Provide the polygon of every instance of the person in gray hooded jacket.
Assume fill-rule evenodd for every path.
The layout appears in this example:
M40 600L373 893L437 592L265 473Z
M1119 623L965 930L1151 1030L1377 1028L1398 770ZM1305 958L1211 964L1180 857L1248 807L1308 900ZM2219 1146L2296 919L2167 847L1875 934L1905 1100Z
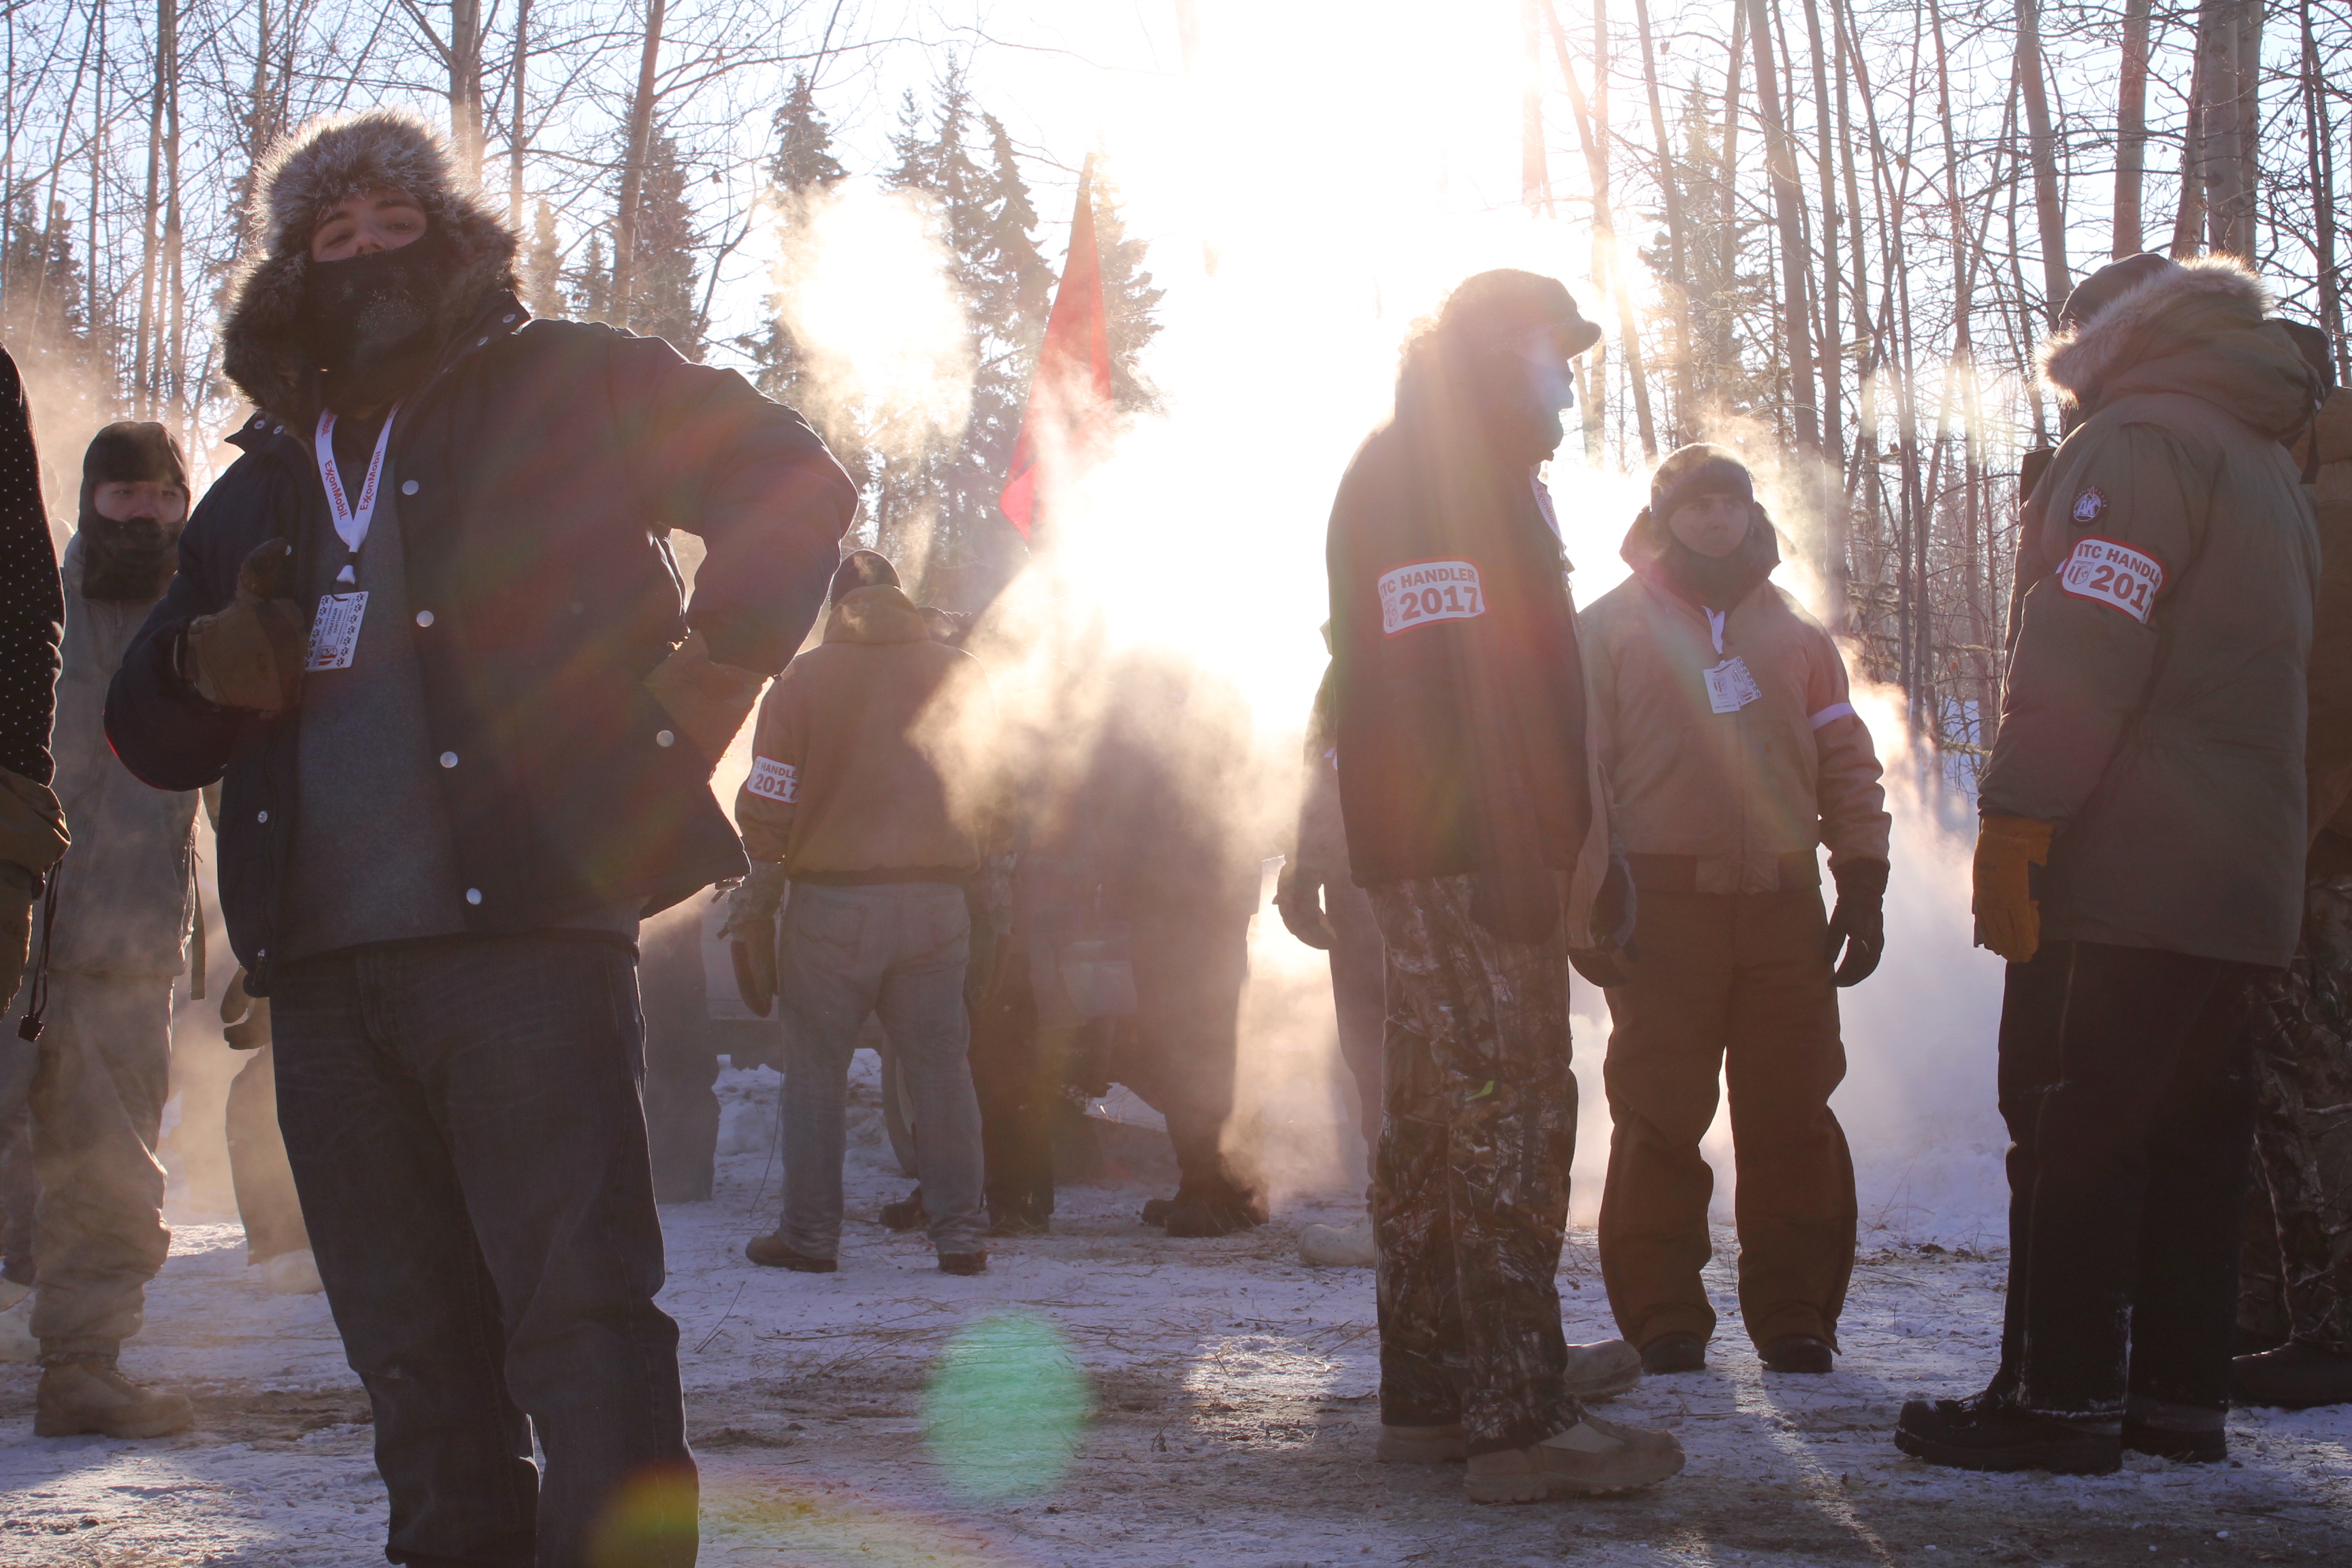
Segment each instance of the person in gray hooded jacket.
M38 1049L28 1092L31 1146L39 1188L32 1242L36 1281L29 1326L43 1366L34 1425L37 1436L158 1436L187 1427L193 1410L184 1395L144 1389L115 1370L120 1345L142 1326L144 1284L160 1269L170 1238L161 1213L165 1176L155 1153L168 1089L173 982L187 967L192 921L194 793L150 789L116 760L102 731L104 697L126 647L171 580L190 494L179 445L159 424L120 422L100 431L85 455L78 531L64 553L65 634L54 735L55 789L76 840L53 877L34 952L43 969L21 998Z

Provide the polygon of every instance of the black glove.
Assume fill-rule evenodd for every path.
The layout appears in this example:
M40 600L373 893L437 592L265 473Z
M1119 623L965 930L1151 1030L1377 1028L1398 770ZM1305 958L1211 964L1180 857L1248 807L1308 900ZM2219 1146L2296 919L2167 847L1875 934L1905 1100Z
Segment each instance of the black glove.
M1838 898L1828 925L1825 961L1837 963L1833 981L1838 987L1852 987L1868 977L1876 969L1885 950L1884 898L1889 876L1889 863L1878 860L1848 861L1833 868ZM1838 955L1843 946L1845 956L1841 963Z
M1608 872L1593 903L1591 925L1597 945L1591 950L1570 950L1570 959L1576 972L1589 982L1605 989L1630 983L1630 965L1635 956L1633 939L1638 910L1636 894L1628 860L1622 844L1612 838Z
M1549 941L1559 930L1560 902L1558 874L1547 868L1510 871L1484 871L1474 874L1470 914L1473 921L1502 941L1535 945Z
M1320 892L1325 881L1319 874L1300 866L1295 859L1286 859L1277 877L1273 900L1288 931L1303 943L1317 950L1329 951L1336 938L1321 903Z

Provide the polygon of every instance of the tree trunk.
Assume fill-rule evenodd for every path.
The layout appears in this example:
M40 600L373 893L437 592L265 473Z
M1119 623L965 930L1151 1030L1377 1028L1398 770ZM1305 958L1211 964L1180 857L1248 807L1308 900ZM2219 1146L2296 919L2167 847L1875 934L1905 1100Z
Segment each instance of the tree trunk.
M1798 456L1800 489L1811 523L1817 520L1822 446L1817 395L1817 371L1803 278L1808 254L1802 222L1803 192L1798 178L1796 152L1784 118L1778 74L1773 61L1770 19L1765 0L1749 0L1749 27L1759 111L1766 141L1767 163L1773 193L1782 281L1782 330L1787 353L1792 431Z
M2143 198L2147 134L2146 100L2148 71L2151 0L2124 0L2117 115L2117 144L2111 257L2118 259L2137 254L2143 250Z
M2315 215L2315 250L2321 322L2334 347L2339 384L2347 378L2341 281L2337 274L2334 153L2326 100L2327 89L2313 26L2310 0L2300 0L2299 12L2302 37L2302 76L2312 198Z
M519 0L511 64L512 105L509 145L509 226L517 234L521 232L524 190L524 169L528 141L525 89L530 0Z
M453 149L462 177L478 185L481 178L484 146L484 121L481 76L482 45L480 0L451 0L451 32L448 53L449 95Z
M142 250L139 304L132 374L135 410L140 418L152 417L155 363L160 356L156 330L156 227L163 168L163 146L166 100L170 90L168 52L162 42L174 31L176 0L157 0L157 39L151 88L145 196L142 216Z
M2065 217L2056 166L2055 140L2049 110L2039 30L2039 0L2016 0L2018 78L2022 90L2033 177L2043 277L2045 318L2054 329L2071 287L2071 277L2066 258Z
M1849 569L1848 520L1843 471L1845 447L1843 395L1844 342L1840 310L1843 272L1838 252L1838 217L1832 108L1827 79L1829 52L1824 47L1818 0L1803 0L1816 108L1822 258L1820 267L1823 396L1822 488L1827 609L1832 632L1843 631Z
M656 98L658 58L666 14L666 0L650 0L642 47L638 80L628 108L626 157L615 225L611 312L614 323L625 327L632 318L635 289L634 267L639 205L649 153Z
M1688 255L1681 180L1664 114L1647 0L1634 0L1649 110L1659 153L1657 178L1662 195L1669 243L1668 310L1674 333L1671 379L1674 391L1673 415L1668 421L1667 444L1678 446L1689 431L1692 403Z
M1523 204L1531 210L1549 216L1551 210L1540 78L1541 58L1541 27L1539 0L1522 0L1523 67L1521 184Z

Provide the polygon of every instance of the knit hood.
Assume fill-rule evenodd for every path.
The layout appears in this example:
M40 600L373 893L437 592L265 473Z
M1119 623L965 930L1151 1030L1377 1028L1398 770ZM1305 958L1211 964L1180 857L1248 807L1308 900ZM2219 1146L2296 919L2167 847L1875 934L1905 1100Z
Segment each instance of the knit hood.
M312 231L336 204L351 195L379 190L396 190L414 199L452 253L452 278L438 304L436 323L444 341L500 291L513 289L517 238L478 192L459 180L443 140L416 118L395 110L313 120L279 144L257 172L247 266L235 284L234 302L224 327L224 372L257 406L284 420L307 422L320 405L317 356L302 329Z
M2289 439L2306 426L2325 389L2288 334L2265 320L2273 300L2266 286L2232 258L2210 257L2170 265L2124 293L2079 328L2053 336L2038 353L2043 384L2086 414L2113 398L2133 394L2171 392L2199 396L2277 439Z

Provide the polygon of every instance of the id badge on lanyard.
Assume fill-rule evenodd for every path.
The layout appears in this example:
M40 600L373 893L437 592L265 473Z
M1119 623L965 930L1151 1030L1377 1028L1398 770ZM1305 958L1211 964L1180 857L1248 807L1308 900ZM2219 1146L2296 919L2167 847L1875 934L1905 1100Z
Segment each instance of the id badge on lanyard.
M332 434L336 417L331 410L322 411L315 436L317 459L334 528L354 562L365 542L375 512L390 437L397 414L397 404L385 418L355 502L346 495L333 455ZM368 596L364 591L323 594L312 621L305 672L347 668L352 663ZM354 569L348 561L336 576L338 584L356 584Z

